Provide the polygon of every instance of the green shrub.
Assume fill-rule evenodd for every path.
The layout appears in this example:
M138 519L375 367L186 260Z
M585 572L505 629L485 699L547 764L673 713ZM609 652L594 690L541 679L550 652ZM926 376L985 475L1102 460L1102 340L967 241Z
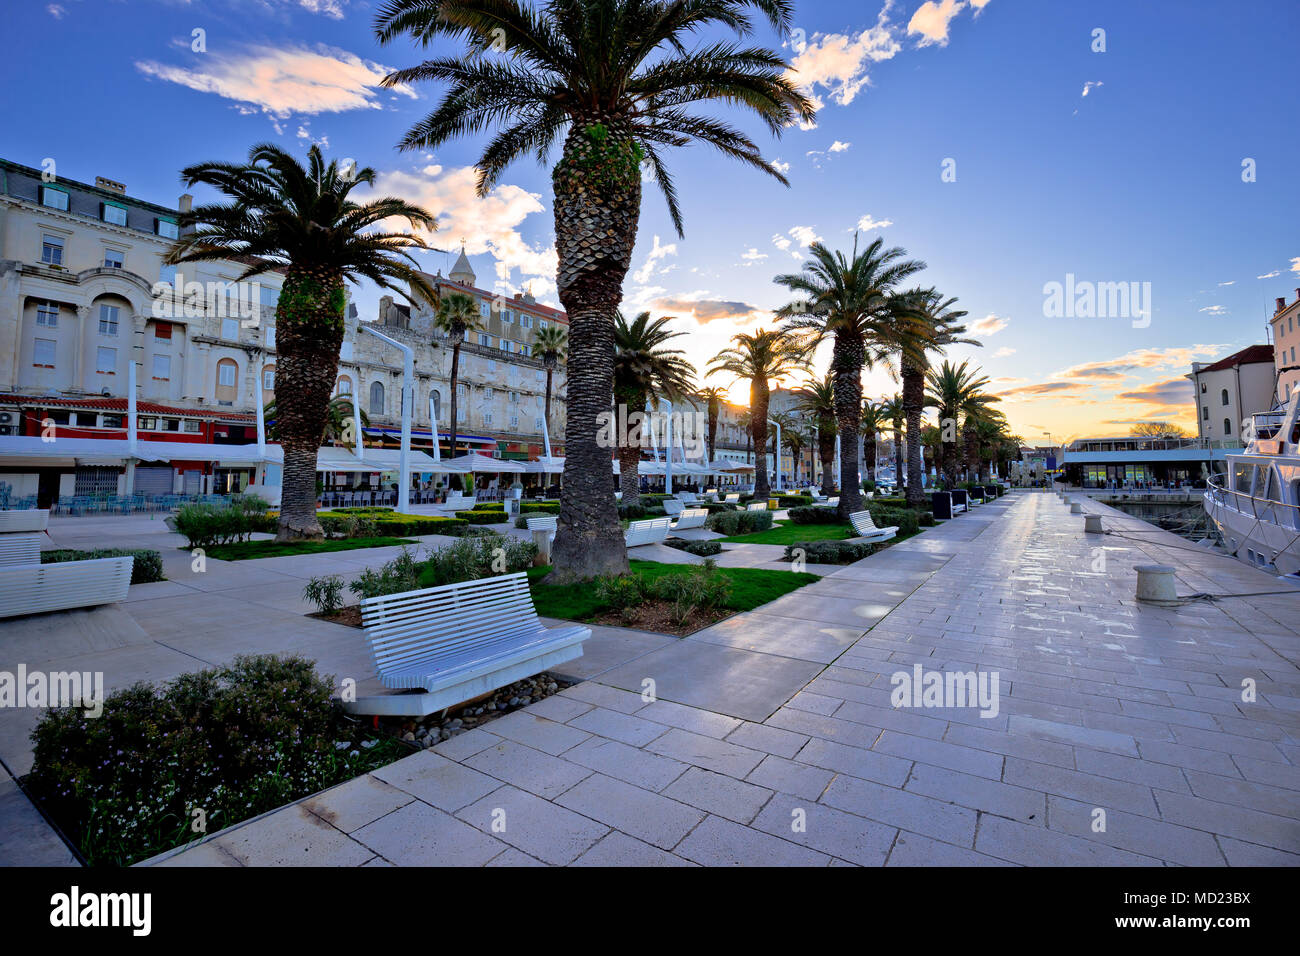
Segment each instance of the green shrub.
M898 534L903 536L914 534L919 530L920 522L918 512L911 509L882 507L870 501L867 508L871 515L873 522L879 527L895 526L899 529Z
M503 511L472 510L470 511L459 511L455 513L458 518L462 519L468 523L477 525L494 524L505 522L507 518Z
M473 580L496 575L527 570L532 565L537 553L536 545L531 542L518 541L496 533L489 532L480 536L468 537L433 553L418 572L418 587L428 587Z
M786 546L784 560L792 561L801 556L807 563L845 564L854 562L870 555L875 549L873 544L869 542L846 540L820 540L809 542L800 542Z
M618 512L620 519L627 520L637 520L646 517L648 511L638 502L631 502L627 503L620 503L618 507Z
M722 546L720 542L715 540L690 540L673 537L669 537L663 542L668 546L702 557L716 555L722 551Z
M777 499L780 508L790 508L813 505L814 500L811 496L805 495L780 495Z
M694 507L702 507L712 514L727 511L733 511L738 510L736 505L722 502L701 502Z
M304 599L313 602L322 614L334 614L342 607L343 591L343 579L336 575L312 577L304 587L303 594Z
M520 514L551 514L558 515L560 512L560 502L543 501L541 502L521 502L519 508Z
M937 522L932 511L920 511L918 514L918 522L920 526L925 527L935 526Z
M597 579L595 586L595 593L598 600L609 609L622 610L642 605L648 596L648 585L640 575L634 574L616 576L603 576Z
M732 511L713 514L706 519L706 528L720 533L727 537L768 530L772 527L774 515L771 511Z
M227 827L364 773L394 759L403 749L395 742L382 742L370 749L349 746L361 733L332 707L330 685L304 657L240 656L227 666L180 676L160 689L142 682L107 696L100 717L90 719L80 707L48 710L32 733L35 760L26 784L40 806L56 820L92 864L127 865L192 840L195 811L202 810L210 832ZM336 740L349 741L343 749L336 749Z
M788 511L788 517L791 523L799 525L818 524L829 524L842 523L837 514L836 509L824 506L795 507Z
M695 610L710 611L724 606L731 596L731 581L718 572L716 563L711 559L683 574L664 575L656 579L649 589L651 596L671 603L670 620L681 626Z
M406 514L382 509L367 512L362 509L354 509L341 513L337 510L318 512L318 518L326 534L331 537L407 537L428 534L439 534L457 536L463 534L467 524L463 519L440 516L427 516Z
M88 550L61 549L41 552L40 563L45 564L125 556L129 555L133 557L131 584L150 583L165 580L161 555L158 551L149 549L98 549Z
M173 520L176 531L185 537L189 548L206 548L214 545L248 540L253 532L275 531L274 520L269 517L265 511L246 508L237 499L229 505L221 506L209 504L187 503L179 508Z
M420 587L421 565L415 560L414 553L404 546L398 556L378 569L368 568L349 584L349 589L362 599L414 590Z
M477 511L492 511L503 512L505 509L503 502L479 502L474 505L472 510Z

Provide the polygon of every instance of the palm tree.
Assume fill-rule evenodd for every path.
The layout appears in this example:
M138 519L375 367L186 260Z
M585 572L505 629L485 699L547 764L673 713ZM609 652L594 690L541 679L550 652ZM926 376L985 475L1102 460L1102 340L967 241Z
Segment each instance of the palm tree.
M941 468L950 483L955 483L959 455L956 432L959 419L964 422L968 419L977 420L997 398L983 391L989 380L968 367L968 360L955 367L946 359L938 369L931 368L927 374L927 383L930 390L926 398L926 404L935 407L939 412L941 437ZM968 440L964 432L963 445Z
M770 394L770 380L794 372L805 364L805 356L782 331L759 328L752 333L739 333L732 337L732 347L722 350L710 360L708 375L724 372L750 383L749 431L756 454L755 469L755 498L764 498L770 494L767 466L768 411Z
M885 413L886 403L874 403L869 399L864 399L861 413L860 426L864 450L864 456L869 467L872 480L876 479L877 463L876 434L883 428L889 419Z
M350 394L340 394L331 399L328 403L322 441L328 442L335 441L350 444L356 441L357 436L352 435L355 425L353 402L354 397ZM280 440L276 401L272 400L263 407L267 438ZM362 426L369 426L368 416L363 408L358 409Z
M717 426L722 404L727 399L725 390L714 386L709 386L700 389L696 394L697 399L706 403L707 409L707 447L709 460L713 461L716 457L716 438Z
M837 433L832 375L828 373L820 379L810 379L796 394L796 408L815 422L817 426L817 445L816 452L822 466L822 476L821 493L828 497L834 494L836 476L833 475L834 444Z
M905 417L905 407L901 395L896 394L877 406L880 425L888 423L893 434L894 454L894 486L896 491L902 480L904 452L902 440Z
M546 369L546 385L544 407L545 419L549 430L551 421L550 416L553 372L567 356L567 331L559 324L551 324L536 330L532 347L532 356L541 359Z
M432 302L435 294L406 249L427 247L417 235L385 229L385 220L404 220L413 228L436 229L432 215L400 198L382 197L359 203L349 196L358 185L374 185L374 169L340 168L336 160L326 163L317 145L309 148L307 165L272 143L252 146L247 163L200 163L181 170L181 178L189 188L199 183L213 187L232 202L200 205L180 215L180 227L195 227L175 241L164 261L174 264L235 259L248 264L239 282L276 269L286 273L276 308L278 429L284 456L281 505L277 537L280 542L324 536L316 514L316 456L323 437L345 329L346 283L363 277L408 299L415 295Z
M629 414L646 408L648 401L657 410L660 397L676 403L686 401L694 386L695 368L682 357L682 350L665 348L667 342L685 334L668 329L671 316L651 321L649 311L638 314L630 324L620 312L616 314L615 329L614 396L615 404L625 406ZM626 494L636 494L639 488L640 436L634 441L630 436L619 435L617 444L620 469L620 484ZM615 420L621 420L615 408Z
M828 338L833 341L831 371L834 377L837 420L842 442L839 514L842 519L862 508L858 462L859 423L862 401L861 372L887 353L891 336L908 320L903 300L891 291L898 283L924 268L923 262L906 259L903 248L885 248L879 236L859 253L856 233L852 256L830 250L820 241L809 247L809 259L800 273L777 275L773 281L802 297L780 308L776 314L786 319L785 329L799 336L803 347L810 351Z
M433 322L435 329L447 335L452 344L452 362L450 376L450 456L455 459L457 452L459 363L461 347L468 333L478 331L483 328L480 312L473 298L463 293L449 293L441 297L438 303Z
M753 31L755 11L783 38L789 34L793 13L787 0L413 0L385 0L374 23L383 44L407 34L424 46L441 36L462 43L469 53L431 59L385 77L388 87L432 80L451 84L435 110L409 130L398 146L407 150L435 150L459 136L496 131L477 162L479 195L487 195L513 161L527 157L545 161L557 145L561 153L552 171L558 297L568 313L570 328L565 474L550 582L563 583L627 569L608 453L599 443L599 420L608 408L613 385L614 321L638 231L643 167L662 189L674 227L682 234L682 217L674 184L665 164L667 148L700 141L789 185L745 133L694 107L725 104L755 114L773 135L816 115L812 101L798 90L782 56L771 49L697 37L723 28L743 38Z
M988 409L986 414L976 420L974 429L977 449L978 480L984 482L988 473L986 465L992 465L995 471L1000 447L1007 435L1007 420L1001 412L995 409Z
M930 366L928 352L932 350L942 353L947 346L953 344L981 345L977 340L962 337L967 329L958 322L968 313L955 308L956 298L944 299L935 289L917 289L910 292L912 310L910 318L919 318L920 322L908 321L896 330L895 341L898 351L903 404L907 427L907 503L913 507L920 507L924 501L923 480L924 471L920 437L921 421L925 405L925 375Z
M963 425L963 462L966 481L979 481L983 474L983 461L984 437L987 432L989 440L999 431L1005 419L999 411L990 407L990 403L1000 401L1000 399L982 392L976 392L971 395L964 406L965 415Z

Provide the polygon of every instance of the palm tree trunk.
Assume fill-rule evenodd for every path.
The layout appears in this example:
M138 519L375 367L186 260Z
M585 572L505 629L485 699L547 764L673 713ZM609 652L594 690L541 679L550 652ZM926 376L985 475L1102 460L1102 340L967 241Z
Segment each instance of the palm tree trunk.
M892 423L893 427L894 445L895 491L901 486L903 480L905 464L904 463L905 453L903 441L903 422L899 420Z
M965 480L970 481L978 474L978 442L974 423L968 418L964 424L962 433L963 443L963 472Z
M598 418L608 410L613 391L614 321L637 233L641 192L640 170L634 137L624 121L592 116L588 122L574 121L567 135L563 154L553 173L558 295L569 317L569 366L564 480L549 583L568 583L606 574L624 574L629 568L615 501L612 468L608 448L600 447Z
M460 351L460 342L456 341L453 347L453 353L450 383L450 457L454 459L457 454L458 395L458 374Z
M550 409L551 411L552 388L553 368L548 365L546 375L546 382L544 406L544 416L548 431L551 426Z
M710 402L708 412L708 456L710 462L716 460L716 436L719 410L717 406Z
M833 393L842 452L840 466L840 500L837 513L840 518L847 521L850 514L861 510L861 492L857 453L859 425L862 402L861 372L865 361L865 352L862 342L845 339L836 336L832 361L832 373L834 378Z
M290 541L323 538L323 532L316 514L316 457L325 432L331 393L337 378L338 358L344 331L344 297L342 277L319 278L291 267L286 277L276 309L277 345L277 427L284 456L281 505L276 541Z
M901 362L902 398L906 422L907 438L907 504L911 507L921 507L924 501L924 467L922 450L921 421L924 403L924 371L905 361Z
M755 499L767 499L770 494L770 485L767 466L769 389L766 380L754 379L751 383L751 414L750 433L755 454Z

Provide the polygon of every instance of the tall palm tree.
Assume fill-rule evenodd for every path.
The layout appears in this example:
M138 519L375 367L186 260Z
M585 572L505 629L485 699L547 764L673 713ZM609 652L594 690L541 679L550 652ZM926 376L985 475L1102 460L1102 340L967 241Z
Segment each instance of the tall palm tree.
M989 384L988 378L980 375L978 369L970 369L968 359L957 366L946 360L937 368L931 368L927 374L928 391L925 403L938 409L941 437L941 469L950 483L955 483L959 461L963 450L957 446L965 443L966 435L957 436L958 423L972 416L977 419L997 397L984 392L984 387Z
M978 479L983 483L989 472L987 465L996 470L1000 447L1008 434L1008 424L1004 415L996 409L988 409L984 415L976 420L974 428L975 435Z
M355 419L353 405L354 396L350 394L341 394L330 399L326 412L326 418L322 438L323 442L336 441L352 444L358 436L352 434L355 427ZM280 439L277 404L273 399L263 407L266 436L276 441ZM359 411L361 423L364 428L370 424L367 413L362 407Z
M406 249L427 247L418 235L385 229L385 220L405 220L411 228L436 229L434 216L400 198L382 197L359 203L349 196L358 185L374 185L374 169L340 168L336 160L326 163L317 145L308 150L307 165L272 143L252 146L247 163L202 163L183 168L180 176L189 188L200 183L214 188L231 202L200 205L180 215L181 228L195 227L176 240L164 260L171 264L235 259L248 264L239 282L278 268L286 273L276 308L278 429L284 456L281 507L276 540L285 541L324 537L316 512L316 456L323 437L345 329L346 283L363 277L408 299L414 296L433 301L434 293Z
M800 273L778 275L773 280L801 297L779 309L777 314L786 319L785 329L800 337L802 346L809 351L829 338L833 341L831 371L834 377L837 418L841 442L839 517L844 518L862 508L858 463L859 423L862 401L861 373L886 354L897 328L908 321L904 301L892 291L897 284L925 267L923 262L909 260L901 247L886 248L879 236L859 253L857 234L849 257L818 242L809 247L809 258Z
M551 407L553 374L559 363L567 358L567 331L559 324L550 324L536 331L532 347L532 356L541 359L546 370L546 382L544 408L545 419L549 430L551 424L550 411Z
M649 311L638 314L630 324L620 312L616 314L615 327L614 397L616 405L624 405L629 413L644 410L648 403L657 410L660 397L676 403L686 401L694 386L695 369L683 356L682 350L665 348L665 344L686 333L671 331L668 326L671 316L651 321ZM626 494L636 494L639 488L640 436L634 441L630 436L618 435L617 453L620 466L620 484ZM615 408L615 420L621 420Z
M707 375L726 373L733 375L735 379L748 381L750 386L749 431L756 454L755 467L755 497L764 498L770 494L767 465L767 444L770 391L770 380L792 373L806 364L806 358L789 337L780 331L760 328L751 333L739 333L732 337L732 346L721 351L711 359Z
M723 104L755 114L773 135L816 115L812 101L798 90L783 57L774 50L701 37L725 29L743 38L754 30L754 12L767 21L782 40L789 34L793 13L790 0L440 0L385 0L374 22L378 37L384 44L406 34L425 46L442 36L458 43L470 53L436 58L385 77L388 87L430 80L451 84L435 110L409 130L398 146L408 150L433 150L458 137L493 129L496 133L476 163L479 195L487 195L513 161L527 157L544 161L558 145L561 154L552 171L558 296L568 313L570 332L565 474L550 582L563 583L627 569L607 449L600 448L598 420L607 409L613 385L614 321L637 234L644 167L663 192L674 227L682 233L682 214L665 162L667 149L700 141L789 185L746 134L706 112L709 105Z
M449 293L442 296L438 303L433 322L435 328L447 335L452 344L452 360L450 376L450 455L453 459L457 456L458 433L458 395L460 351L468 333L480 331L483 326L480 312L473 298L463 293Z
M713 461L716 457L716 432L722 404L727 398L725 390L714 386L700 388L695 397L706 404L707 412L707 448L709 461Z
M905 419L905 407L901 395L897 394L877 405L877 410L882 428L887 422L892 432L894 449L894 486L896 490L902 480L904 455L903 446L903 427Z
M828 497L834 494L836 476L833 474L834 444L837 433L834 398L833 376L829 372L820 379L812 378L796 392L796 408L817 424L817 455L822 467L821 493Z
M983 460L984 436L987 430L991 428L990 439L1000 428L1000 423L1005 421L1001 412L990 407L991 403L1001 400L997 397L981 392L972 393L964 406L965 415L963 425L963 464L966 481L979 481L983 473Z
M907 430L907 503L918 508L924 501L921 420L925 405L925 377L930 364L928 352L935 351L942 353L948 345L957 344L981 345L977 340L963 337L967 329L958 321L967 315L967 311L956 309L956 298L945 298L932 288L912 290L909 294L912 310L909 318L921 320L902 323L895 333Z
M875 480L878 466L875 437L878 432L883 429L889 420L885 412L886 403L873 403L869 398L864 399L861 414L860 427L864 450L864 455L873 481Z

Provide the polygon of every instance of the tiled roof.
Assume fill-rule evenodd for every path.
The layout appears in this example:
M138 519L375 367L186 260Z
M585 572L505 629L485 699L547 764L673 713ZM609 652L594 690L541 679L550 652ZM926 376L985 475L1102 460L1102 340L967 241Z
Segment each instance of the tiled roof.
M127 408L127 399L123 397L97 397L82 399L4 394L0 398L0 403L33 407L81 408L112 412L125 412ZM158 415L167 415L236 421L255 422L254 415L212 408L185 408L144 401L136 401L137 414Z
M1251 364L1272 364L1274 360L1274 354L1272 346L1257 343L1197 371L1204 372L1226 370L1240 365Z

